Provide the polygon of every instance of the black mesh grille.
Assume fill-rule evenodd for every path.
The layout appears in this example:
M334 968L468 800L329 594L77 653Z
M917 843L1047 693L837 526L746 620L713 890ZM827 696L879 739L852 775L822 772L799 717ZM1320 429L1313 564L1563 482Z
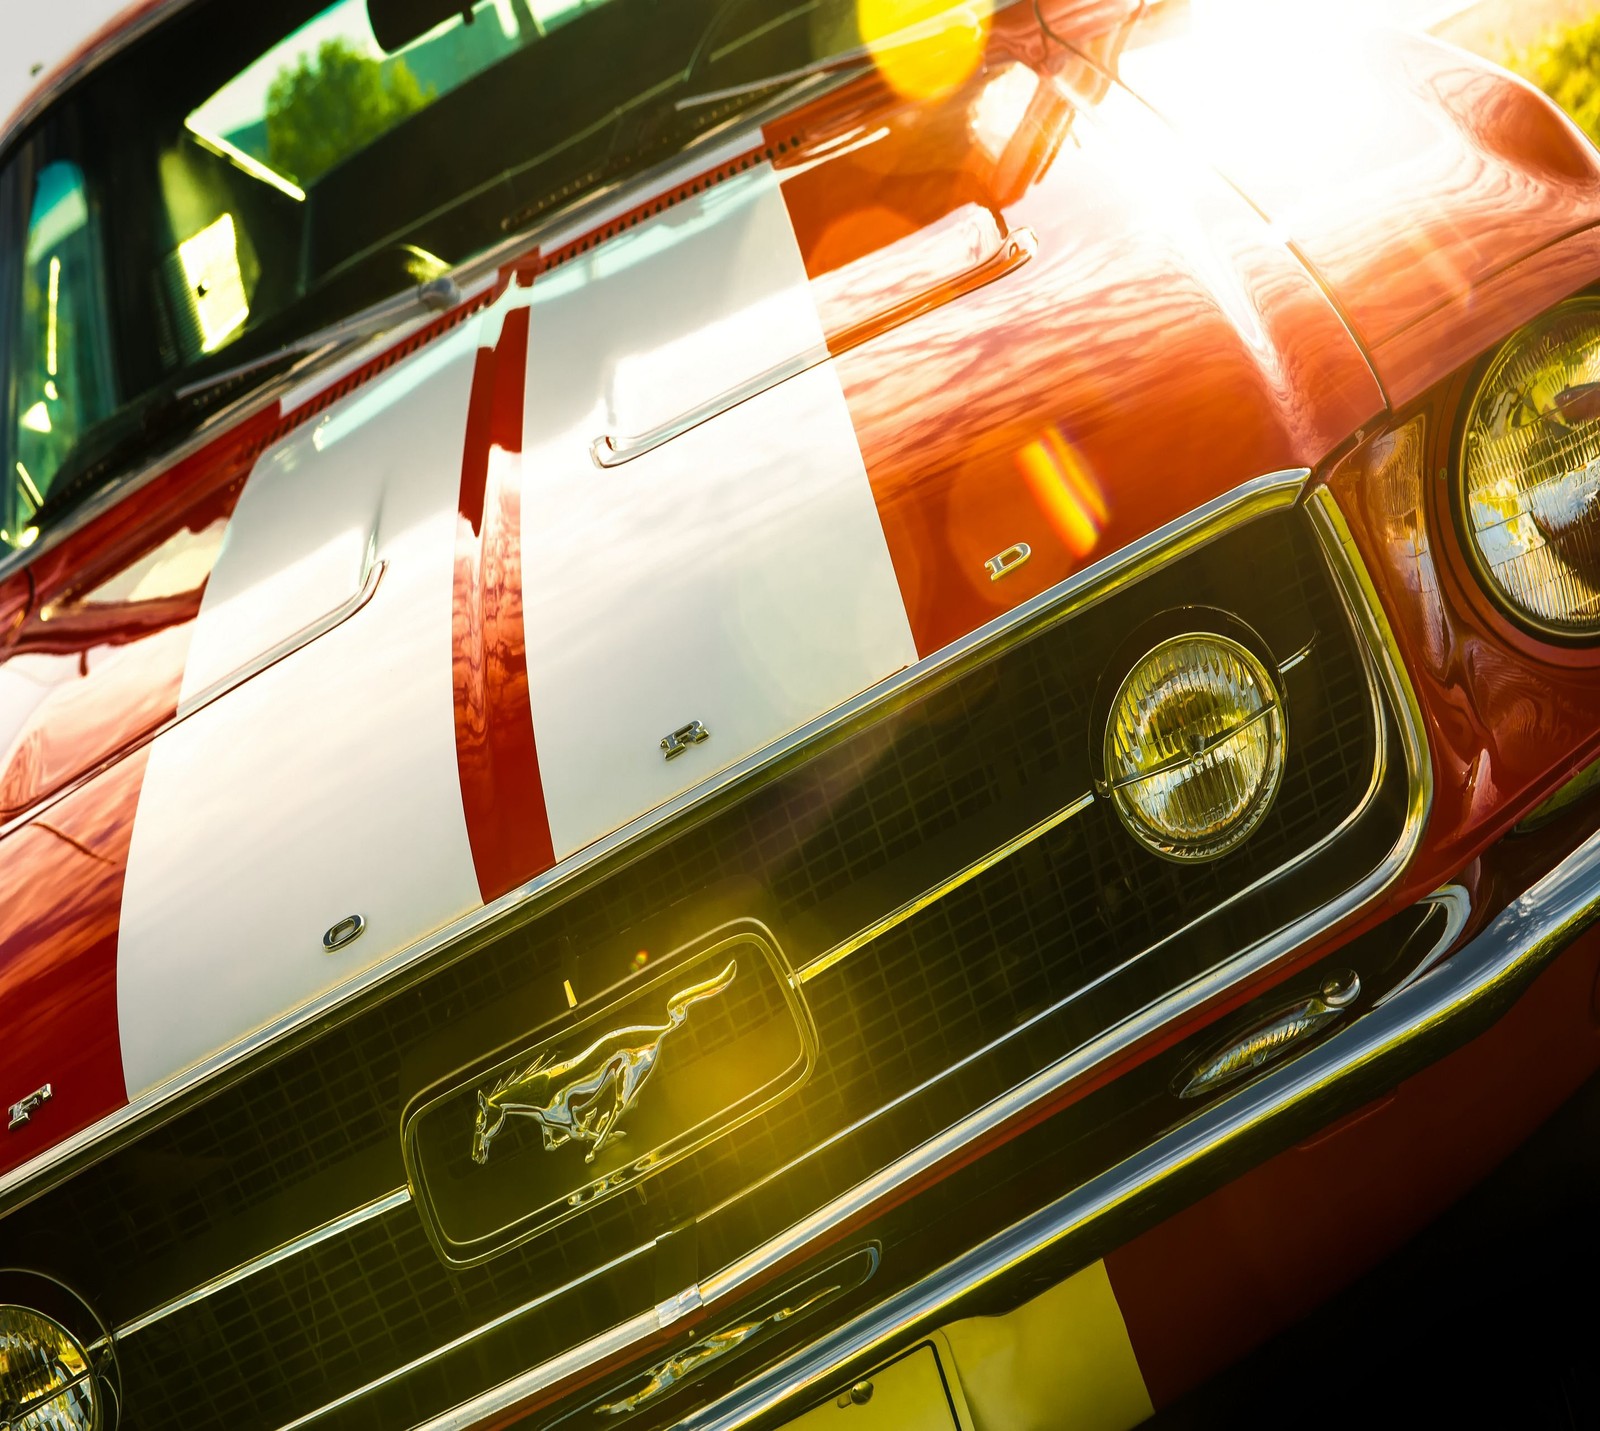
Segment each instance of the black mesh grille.
M137 1425L275 1425L314 1408L698 1216L967 1056L1008 1040L968 1069L704 1225L700 1244L710 1264L737 1253L1070 1046L1344 887L1350 871L1274 883L1274 894L1224 903L1339 829L1366 795L1376 741L1368 682L1319 550L1299 516L1265 519L974 668L747 793L523 927L262 1070L13 1216L12 1228L44 1236L65 1224L98 1229L91 1257L60 1266L119 1319L402 1183L399 1116L455 1045L487 1051L551 1018L564 968L587 990L623 978L641 947L657 955L728 909L767 920L791 958L803 962L1090 789L1093 686L1142 619L1173 607L1201 604L1243 613L1280 660L1315 638L1312 656L1287 676L1290 770L1258 837L1209 866L1178 866L1139 849L1100 801L807 984L822 1055L810 1084L705 1151L528 1244L467 1272L447 1272L426 1242L414 1209L403 1208L261 1273L135 1336L123 1353ZM548 1353L641 1309L657 1290L636 1266L624 1280L598 1278L551 1329ZM697 1025L709 1038L732 1005Z

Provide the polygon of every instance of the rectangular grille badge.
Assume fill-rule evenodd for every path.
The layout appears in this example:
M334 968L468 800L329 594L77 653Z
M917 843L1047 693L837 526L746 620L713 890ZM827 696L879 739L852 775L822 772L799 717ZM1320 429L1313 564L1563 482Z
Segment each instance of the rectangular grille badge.
M401 1129L411 1191L435 1246L450 1265L468 1266L526 1240L672 1164L774 1104L803 1083L815 1061L815 1037L811 1022L768 930L750 921L722 927L662 961L666 968L593 1013L502 1048L422 1093L407 1107Z

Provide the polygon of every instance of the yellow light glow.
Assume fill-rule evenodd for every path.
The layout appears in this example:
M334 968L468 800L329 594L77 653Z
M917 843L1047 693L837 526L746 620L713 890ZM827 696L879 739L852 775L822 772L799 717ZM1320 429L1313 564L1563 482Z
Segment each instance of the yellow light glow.
M949 7L948 0L857 0L857 22L861 37L885 81L903 96L922 100L938 98L953 91L973 73L981 59L988 38L992 0L975 0L963 6Z
M57 373L57 357L58 309L61 266L59 256L52 256L49 267L46 371L53 378Z
M23 413L19 421L24 429L42 434L49 434L52 430L52 422L45 402L41 401L34 404Z
M25 495L36 511L43 503L43 497L27 469L19 459L14 465Z
M1017 464L1031 495L1056 534L1074 557L1081 560L1093 551L1110 516L1106 497L1084 459L1054 426L1016 453Z
M179 245L178 254L198 323L204 352L212 352L241 327L249 315L249 305L244 290L232 214L223 214L219 219Z

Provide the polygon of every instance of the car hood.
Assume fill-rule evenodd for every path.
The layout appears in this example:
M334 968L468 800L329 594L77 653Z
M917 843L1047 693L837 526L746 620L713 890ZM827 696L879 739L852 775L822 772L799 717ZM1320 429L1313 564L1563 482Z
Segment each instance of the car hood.
M1563 281L1560 242L1600 224L1600 154L1583 134L1539 91L1489 62L1421 34L1381 30L1345 32L1325 18L1275 31L1264 12L1255 31L1206 35L1151 16L1135 29L1119 66L1123 81L1171 123L1176 138L1227 177L1273 224L1332 294L1369 355L1393 405L1401 405L1561 296L1586 281L1588 257Z
M10 683L0 704L36 767L54 699L97 713L61 768L121 761L50 812L70 840L38 838L55 859L91 860L101 917L41 960L29 930L53 927L42 906L0 948L7 1006L41 1036L2 1054L6 1088L55 1082L77 1101L10 1140L11 1164L131 1101L160 1100L689 806L879 683L1197 507L1264 474L1314 465L1384 404L1366 360L1313 276L1260 216L1126 92L1041 73L1037 30L997 39L985 71L935 101L850 84L584 211L473 287L459 310L383 342L280 398L247 450L227 436L184 463L194 513L154 519L119 559L130 572L175 541L187 553L182 600L164 595L160 673L137 703L126 690L141 666L136 582L108 575L127 634L99 634L95 664L59 652L51 685ZM66 1078L44 1014L70 973L80 985L77 1080ZM43 604L15 646L44 656L41 616L70 606L40 578ZM82 895L56 875L32 903ZM71 587L70 547L49 558Z

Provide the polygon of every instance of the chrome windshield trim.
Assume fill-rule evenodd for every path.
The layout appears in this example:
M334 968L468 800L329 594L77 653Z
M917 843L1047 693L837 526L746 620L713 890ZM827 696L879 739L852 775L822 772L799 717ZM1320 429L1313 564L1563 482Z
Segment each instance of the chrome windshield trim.
M733 1431L789 1402L797 1409L816 1395L842 1364L887 1353L897 1343L949 1318L962 1297L1003 1277L1028 1257L1079 1238L1110 1214L1131 1207L1170 1179L1191 1178L1203 1186L1208 1167L1236 1160L1235 1173L1273 1151L1272 1142L1288 1146L1310 1126L1321 1126L1327 1107L1365 1101L1468 1041L1504 1014L1536 976L1600 918L1600 839L1597 832L1501 913L1469 944L1390 1000L1277 1071L1263 1077L1134 1156L996 1236L827 1337L744 1383L739 1389L679 1423L693 1431ZM471 1420L439 1418L417 1431L460 1431Z
M1087 1077L1108 1060L1144 1041L1182 1012L1203 1004L1354 916L1395 882L1420 841L1432 795L1432 773L1416 698L1350 533L1330 494L1319 488L1305 497L1313 525L1392 706L1410 777L1407 814L1390 850L1366 878L1340 896L1116 1025L800 1220L777 1237L697 1285L701 1303L708 1307L757 1285L825 1243L834 1227L860 1225L943 1166L956 1163L971 1144L1006 1127ZM461 1431L508 1410L600 1360L620 1353L655 1329L654 1321L636 1318L533 1368L432 1421L416 1431ZM1451 959L1382 1010L1404 1010L1420 991L1458 962ZM1290 1074L1318 1054L1315 1050L1285 1070ZM1230 1107L1261 1085L1253 1085L1222 1107ZM626 1328L646 1327L627 1340ZM1600 838L1593 841L1600 866ZM1363 1027L1363 1019L1339 1038ZM1164 1148L1174 1135L1151 1147ZM1187 1138L1196 1124L1179 1131Z
M409 1189L402 1187L350 1211L227 1271L117 1327L112 1340L119 1342L179 1311L194 1305L254 1275L375 1218L380 1217L411 1202Z
M1089 606L1180 554L1195 549L1247 520L1297 505L1310 475L1306 468L1257 477L1161 527L873 687L580 850L545 873L448 924L196 1064L0 1178L0 1208L50 1170L84 1153L160 1108L266 1050L307 1024L326 1018L401 972L438 955L573 880L576 876L725 791L760 774L832 730L881 710L930 677L985 657L1023 639L1036 626ZM1405 701L1397 700L1397 715L1414 775L1423 746L1419 712L1390 640L1383 661L1389 686L1399 678ZM1431 771L1423 758L1420 768L1422 789L1414 791L1405 844L1408 855L1431 797ZM1357 628L1383 633L1382 619L1374 617ZM1360 886L1361 902L1377 891Z
M12 142L68 89L112 57L195 0L152 0L146 8L121 24L100 43L93 43L94 35L86 36L84 47L51 70L41 85L24 98L21 105L0 121L0 163L4 162Z

